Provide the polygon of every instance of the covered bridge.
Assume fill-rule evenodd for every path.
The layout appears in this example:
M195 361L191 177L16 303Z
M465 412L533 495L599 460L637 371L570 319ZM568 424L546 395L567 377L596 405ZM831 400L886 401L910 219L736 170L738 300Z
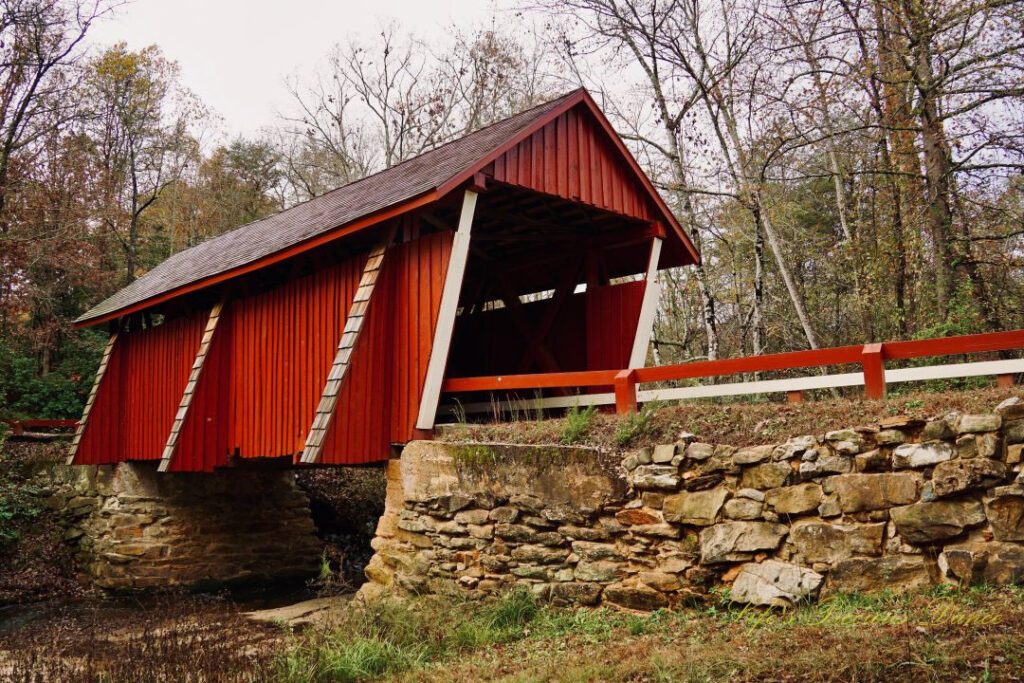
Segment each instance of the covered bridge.
M388 459L392 447L433 429L445 377L637 367L644 363L657 301L657 269L697 262L698 255L679 224L586 91L581 89L465 136L391 168L178 253L80 317L79 326L109 325L111 336L68 458L75 465L157 460L161 471L202 471L264 458L282 463L361 464Z

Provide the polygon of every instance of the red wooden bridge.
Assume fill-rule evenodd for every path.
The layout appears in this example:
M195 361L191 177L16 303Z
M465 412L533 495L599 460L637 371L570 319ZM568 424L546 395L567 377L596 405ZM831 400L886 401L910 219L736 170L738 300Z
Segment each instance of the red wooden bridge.
M445 377L507 373L605 370L643 365L657 301L656 270L695 263L699 257L679 224L588 94L579 89L369 177L176 254L79 318L78 325L107 324L112 333L71 449L72 463L108 463L129 460L159 461L161 471L204 471L266 458L286 463L359 464L388 459L391 448L433 428Z

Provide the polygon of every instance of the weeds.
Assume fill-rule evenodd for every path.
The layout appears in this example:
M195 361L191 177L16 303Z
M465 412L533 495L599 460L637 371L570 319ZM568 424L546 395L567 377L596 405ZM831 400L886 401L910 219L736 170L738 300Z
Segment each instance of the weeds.
M34 518L41 513L42 509L39 505L39 490L29 484L0 484L0 547L18 541L22 535L16 525L18 521Z
M273 677L286 681L358 681L379 679L424 666L429 663L448 660L460 653L481 649L495 644L513 642L525 637L527 627L540 615L541 607L532 593L520 588L482 607L456 595L423 598L418 601L383 600L352 611L344 621L309 635L297 638L287 652L279 657L272 668Z
M561 431L561 443L571 445L579 442L589 429L597 412L597 407L594 405L587 406L581 410L579 405L573 405L566 414Z
M652 419L661 406L661 402L651 402L643 405L639 411L624 418L616 426L614 437L616 445L620 447L627 447L637 439L648 434L652 426Z

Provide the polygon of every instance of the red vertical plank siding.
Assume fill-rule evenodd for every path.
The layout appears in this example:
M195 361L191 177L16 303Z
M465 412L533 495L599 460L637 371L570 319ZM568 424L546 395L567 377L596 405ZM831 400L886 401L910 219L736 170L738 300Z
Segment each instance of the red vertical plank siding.
M335 417L325 439L320 462L326 464L359 464L387 459L390 444L411 440L436 326L453 233L444 232L429 235L394 247L388 252L368 309L363 331L352 353L352 364L339 396Z
M160 458L202 335L206 312L200 311L192 315L174 319L153 328L120 334L76 455L75 464L95 464L119 462L129 460L155 460Z
M490 168L496 180L575 200L649 221L654 214L642 186L624 167L616 150L584 109L572 109L547 124L540 130L499 156Z
M619 369L628 365L640 312L645 286L643 281L588 288L586 295L586 313L587 369Z
M171 461L170 471L209 471L227 464L230 450L232 407L233 403L229 384L223 380L229 376L232 341L233 321L230 304L222 313L200 375L191 404L177 442L177 447Z
M357 285L366 256L358 256L256 295L240 298L229 305L228 313L233 330L223 369L219 374L229 389L235 417L230 422L229 452L236 450L242 458L288 456L300 452L343 330L346 315Z

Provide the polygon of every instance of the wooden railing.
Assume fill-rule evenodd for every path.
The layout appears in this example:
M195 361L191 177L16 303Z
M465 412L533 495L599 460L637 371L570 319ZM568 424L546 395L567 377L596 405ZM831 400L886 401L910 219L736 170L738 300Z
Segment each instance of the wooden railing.
M26 420L0 419L0 421L11 426L13 436L22 436L28 431L35 429L74 429L78 424L77 420L69 419L32 419Z
M802 400L803 390L864 385L866 398L884 399L886 383L978 376L997 376L1000 385L1011 385L1014 374L1024 372L1024 358L885 370L885 361L1024 349L1024 330L1011 331L909 341L878 343L673 365L629 369L454 378L447 379L441 388L444 393L613 388L615 393L591 393L520 401L523 407L568 407L572 405L598 405L614 403L618 413L635 412L638 402L731 395L785 392L791 401ZM860 365L860 372L690 387L637 391L638 384L839 365ZM469 412L485 412L492 404L471 404L462 407Z

